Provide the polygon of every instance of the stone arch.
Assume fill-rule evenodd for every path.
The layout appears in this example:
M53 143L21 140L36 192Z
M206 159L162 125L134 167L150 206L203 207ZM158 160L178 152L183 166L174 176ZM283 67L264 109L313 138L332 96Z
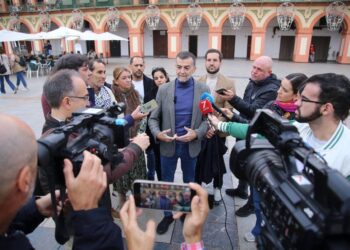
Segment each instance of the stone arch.
M129 19L127 19L122 13L119 18L126 24L129 30L133 27L132 26ZM101 21L102 26L101 27L102 30L105 31L105 28L107 24L107 16L105 15Z
M29 31L29 33L34 33L34 28L27 19L20 18L20 22L24 25L26 26L26 27Z
M245 19L247 19L251 25L254 30L254 27L256 27L256 25L253 18L249 12L246 12ZM221 19L221 21L219 23L218 28L222 30L225 23L229 18L227 14Z
M64 25L54 16L51 16L51 23L53 23L57 25L59 27ZM35 31L33 32L40 32L40 20L39 20L36 25L35 27Z
M264 23L262 28L264 29L262 30L266 30L271 21L276 17L277 17L277 13L275 12L272 13L272 14L267 17ZM294 15L294 20L293 20L295 24L296 28L296 32L297 31L303 28L302 22L299 16L298 15Z
M84 15L84 21L87 21L89 24L91 28L92 26L92 31L94 31L94 32L98 29L95 21L90 15Z
M212 28L213 28L213 23L211 21L209 16L210 16L207 12L203 12L202 17L202 21L205 20L208 26L209 30ZM183 13L179 18L177 23L176 26L179 30L182 30L183 25L186 20L186 13Z
M140 27L140 29L141 33L144 29L146 22L146 18L144 14L139 20L137 25L136 23L137 28L138 27ZM164 22L167 28L168 31L171 27L171 24L168 19L165 15L161 13L160 15L160 19Z
M83 20L88 22L92 28L93 30L91 31L95 31L97 28L97 26L93 19L89 16L86 16L86 14L83 18ZM73 17L70 17L67 23L67 27L70 28L72 28L73 23L72 18Z
M324 11L322 11L322 12L318 14L318 15L314 17L309 27L308 28L312 31L314 26L315 26L318 21L323 17L326 16L326 12ZM350 26L350 17L347 15L345 15L344 18L343 23L346 31L348 31Z

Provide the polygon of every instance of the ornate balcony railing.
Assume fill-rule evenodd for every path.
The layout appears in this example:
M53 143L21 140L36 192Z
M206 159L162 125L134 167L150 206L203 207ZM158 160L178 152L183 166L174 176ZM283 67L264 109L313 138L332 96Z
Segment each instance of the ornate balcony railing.
M83 9L88 8L105 8L114 7L141 6L146 6L151 3L160 6L169 5L173 6L176 5L180 5L189 4L194 2L194 0L157 0L153 1L143 0L56 0L48 0L54 2L58 4L51 4L48 9L46 5L40 2L34 5L30 4L24 4L20 6L20 12L37 12L44 9L52 10L63 9L72 9L79 8ZM204 6L208 4L215 3L216 5L225 4L231 4L233 0L197 0L197 2ZM281 0L264 0L262 3L261 0L243 0L243 3L246 4L258 3L263 5L267 3L281 3ZM314 0L309 1L301 0L291 0L288 2L297 3L303 3L307 4L314 3L329 3L329 0ZM12 6L6 4L6 1L3 1L0 5L0 13L9 13Z

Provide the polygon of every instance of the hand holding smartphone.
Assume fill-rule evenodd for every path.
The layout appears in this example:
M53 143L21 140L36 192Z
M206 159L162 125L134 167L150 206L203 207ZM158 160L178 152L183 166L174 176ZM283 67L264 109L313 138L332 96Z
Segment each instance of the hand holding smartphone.
M225 93L223 93L227 90L225 88L221 88L214 91L217 91L215 92L221 95L225 95Z
M191 190L188 184L157 181L139 180L135 180L133 187L135 202L137 207L155 209L168 211L191 212L191 200L195 192Z
M142 106L141 104L141 109L139 110L143 113L148 113L152 111L158 107L158 105L155 99L152 99L152 100L148 102L143 104Z

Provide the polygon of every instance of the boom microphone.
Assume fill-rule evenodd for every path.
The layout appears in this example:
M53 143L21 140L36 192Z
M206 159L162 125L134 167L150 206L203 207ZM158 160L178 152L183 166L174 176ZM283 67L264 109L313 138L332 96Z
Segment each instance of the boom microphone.
M215 105L214 99L212 95L207 92L205 92L200 96L200 100L202 100L200 101L207 100L211 103L211 105L214 109L216 111L222 115L225 119L229 121L231 120L226 114L222 112L220 108Z

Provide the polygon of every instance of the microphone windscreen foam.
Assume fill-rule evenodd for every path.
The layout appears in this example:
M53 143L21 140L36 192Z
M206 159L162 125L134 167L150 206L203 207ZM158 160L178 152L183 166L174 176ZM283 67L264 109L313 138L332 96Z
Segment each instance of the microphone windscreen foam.
M201 94L200 99L201 100L207 100L211 103L214 103L214 99L212 95L210 93L206 92L205 92Z

